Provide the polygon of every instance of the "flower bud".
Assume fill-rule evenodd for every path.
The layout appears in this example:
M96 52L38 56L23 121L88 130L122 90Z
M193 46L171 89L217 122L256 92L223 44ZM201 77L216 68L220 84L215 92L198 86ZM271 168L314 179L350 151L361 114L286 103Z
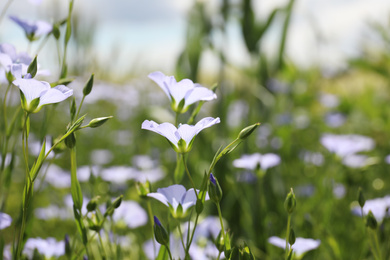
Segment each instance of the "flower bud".
M296 239L295 233L292 227L290 230L289 237L289 241L288 241L291 246L295 243Z
M71 133L70 135L65 138L65 143L68 148L72 149L76 144L76 139L74 133Z
M377 221L371 210L370 210L366 217L366 227L368 227L374 230L377 228Z
M154 218L154 233L156 241L160 244L163 245L167 246L169 242L169 239L168 234L166 230L162 225L158 218L155 215Z
M198 198L196 202L196 213L199 215L202 213L204 206L202 201L203 200Z
M363 208L365 204L365 198L363 194L363 192L361 188L359 188L358 193L358 201L361 208Z
M214 177L212 173L210 173L210 182L208 190L210 199L215 203L219 203L222 198L223 193L221 188L219 184L217 179Z
M242 247L240 251L241 251L241 255L240 259L247 260L255 260L255 258L253 254L247 244L245 243L243 247Z
M97 196L93 198L88 202L87 207L88 212L94 211L96 209L98 202L100 198L100 196Z
M151 189L151 186L149 181L144 182L146 183L137 182L136 185L136 187L138 194L141 198L146 198L148 193L150 193Z
M93 84L94 80L94 75L93 73L83 89L83 95L86 96L92 91Z
M103 117L92 119L87 126L87 127L94 128L98 127L102 125L107 121L113 117L111 116L107 117Z
M121 195L115 199L112 203L112 204L114 208L118 208L120 205L122 201L123 195Z
M27 72L28 73L31 75L31 78L34 78L37 72L37 56L35 56L35 57L28 67Z
M292 188L288 194L284 203L284 206L289 215L290 214L294 211L294 210L296 206L296 202L295 195Z
M246 127L242 130L241 131L238 136L238 139L244 140L245 139L252 134L252 133L260 124L261 123L257 123Z

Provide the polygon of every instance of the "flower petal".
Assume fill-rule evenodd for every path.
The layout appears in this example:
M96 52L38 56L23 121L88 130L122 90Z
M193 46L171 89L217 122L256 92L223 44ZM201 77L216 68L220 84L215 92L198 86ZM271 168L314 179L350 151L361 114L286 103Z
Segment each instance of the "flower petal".
M151 120L145 120L142 124L141 128L155 132L163 136L169 140L173 145L177 146L177 144L180 139L180 137L175 126L169 123L164 123L160 124L160 125L155 122Z
M248 155L244 155L240 158L233 161L233 166L237 168L243 168L245 169L252 170L256 169L257 165L259 165L261 162L262 155L259 153L253 153L255 154Z
M171 204L175 211L176 211L177 208L179 203L181 202L182 198L186 192L186 191L185 187L181 185L176 184L165 188L161 188L157 189L157 193L159 193L166 197L169 204Z
M19 25L25 32L28 35L35 33L38 27L35 24L27 22L27 21L22 20L15 16L9 16L9 18Z
M190 92L187 93L185 97L185 106L187 106L199 101L209 101L217 98L217 95L211 90L207 88L202 86L199 84L195 84L195 88Z
M169 86L173 84L176 84L176 81L174 77L172 76L165 76L162 72L158 71L151 73L148 76L149 78L159 85L161 89L165 92L167 96L171 99L171 96L169 90Z
M210 117L206 117L199 121L195 126L197 130L196 134L197 134L204 129L210 127L215 124L220 123L220 118L218 117L214 119L215 118Z
M43 82L33 79L17 79L13 81L13 84L19 87L19 88L23 93L25 97L27 102L30 102L35 99L42 96L43 94L49 90L50 90L50 86L47 82Z
M0 212L0 230L4 229L10 226L12 222L12 219L8 214Z
M177 103L181 103L179 102L186 97L187 93L192 91L194 88L194 83L190 80L188 79L184 79L174 84L167 85L169 92L173 98L174 98Z
M51 32L53 27L51 24L45 21L36 21L35 25L36 23L37 28L35 32L35 36L39 37L37 36L45 35Z
M49 83L45 82L41 82L48 85L49 86L49 90L42 95L40 99L40 103L39 106L42 106L48 104L57 103L62 101L73 95L73 90L68 88L67 87L63 85L59 85L51 89Z

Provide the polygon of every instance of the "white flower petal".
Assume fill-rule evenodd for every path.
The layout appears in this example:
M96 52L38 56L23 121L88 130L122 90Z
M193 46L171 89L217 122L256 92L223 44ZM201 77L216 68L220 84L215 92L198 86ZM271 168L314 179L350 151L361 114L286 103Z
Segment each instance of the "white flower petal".
M197 134L204 129L212 126L218 123L220 123L220 118L218 117L214 119L215 118L210 117L206 117L199 121L195 126L197 130L196 129L196 134Z
M161 89L165 92L167 96L171 99L171 97L168 88L171 84L175 84L176 82L176 81L173 76L170 77L166 76L161 72L157 71L149 74L148 77L160 86Z
M42 106L48 104L57 103L62 101L73 95L73 90L72 90L68 88L63 85L60 85L53 88L51 88L41 96L39 106ZM46 82L42 82L47 84L49 84Z
M27 102L30 102L35 99L39 97L49 90L50 90L50 86L47 82L43 82L33 79L17 79L13 81L13 84L19 87L19 88L23 93L25 97Z
M4 229L10 226L12 222L12 219L8 214L0 212L0 230Z
M217 95L211 90L204 87L199 84L195 84L195 88L190 92L189 91L185 97L185 106L187 106L192 104L198 101L209 101L217 98Z
M39 37L37 36L45 35L51 32L53 27L52 26L50 23L43 21L38 21L35 23L37 27L36 33L35 31L35 36Z
M117 222L118 220L122 220L126 223L129 228L136 228L142 226L146 224L148 220L148 217L146 212L137 202L133 201L122 201L121 206L116 209L115 210L113 216L114 221Z
M0 63L4 68L7 72L9 70L11 65L12 65L12 60L9 55L8 55L4 53L0 53Z
M192 91L194 88L194 83L190 80L188 79L184 79L174 84L169 85L167 84L169 92L178 104L179 103L180 103L182 99L184 99L186 96L187 92Z
M197 129L195 126L191 125L184 124L179 126L178 130L177 130L182 140L183 139L186 143L188 145L190 143L197 133Z
M151 120L145 120L142 124L141 128L155 132L163 136L169 140L173 145L177 146L177 144L180 139L180 138L177 133L177 130L175 126L169 123L164 123L160 124L160 125L155 122Z
M269 168L279 165L281 161L281 159L279 155L271 153L266 154L262 155L261 160L261 164L260 162L261 167L263 170L267 170Z
M185 193L181 199L181 203L183 208L183 212L186 212L188 209L196 204L197 198L193 188L191 188Z
M255 170L258 165L260 164L262 155L259 153L253 153L255 154L248 155L244 155L240 158L233 161L233 166L237 168L241 168L251 170Z
M321 240L316 240L309 238L305 238L297 237L295 242L293 246L292 247L298 258L308 251L315 249L321 244ZM268 238L268 242L276 246L284 249L286 245L286 240L275 236Z
M150 193L146 195L149 197L154 198L158 200L167 206L169 206L168 202L168 198L163 194L157 193Z
M181 185L176 184L165 188L161 188L157 189L157 194L161 194L163 196L156 195L156 193L149 193L148 196L155 198L167 205L164 201L165 201L170 204L171 204L175 211L179 203L181 202L182 198L186 192L186 191L185 187Z

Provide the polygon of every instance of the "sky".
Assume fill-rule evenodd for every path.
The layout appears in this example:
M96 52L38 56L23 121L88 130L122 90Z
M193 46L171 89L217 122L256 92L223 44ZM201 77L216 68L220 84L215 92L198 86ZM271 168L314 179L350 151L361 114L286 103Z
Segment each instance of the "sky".
M178 55L184 47L186 26L186 15L196 0L79 0L75 0L74 12L80 13L85 21L95 24L94 47L101 62L113 62L113 66L124 67L129 63L152 70L159 70L169 73L173 73L175 63ZM365 40L373 37L367 25L368 21L383 24L389 21L390 13L390 0L296 0L286 48L288 58L304 68L313 64L336 69L344 67L346 58L358 55L361 47ZM68 0L42 0L41 5L33 5L30 0L14 0L7 14L33 20L42 19L50 22L58 20L58 17L66 17ZM248 63L248 56L241 38L240 28L236 21L231 21L228 28L228 36L225 43L229 50L229 60L236 64L244 65ZM18 50L23 50L27 47L22 30L6 18L0 25L0 40L9 42L17 46ZM261 21L276 7L284 6L288 0L255 0L253 6L256 11L257 19ZM276 23L267 34L264 44L265 51L272 54L276 51L279 34L280 24ZM201 0L207 4L209 13L213 13L222 0ZM214 57L209 53L203 58L203 63L208 65L210 70L216 69ZM114 50L120 53L118 60L109 60ZM0 10L2 9L5 1L1 1Z

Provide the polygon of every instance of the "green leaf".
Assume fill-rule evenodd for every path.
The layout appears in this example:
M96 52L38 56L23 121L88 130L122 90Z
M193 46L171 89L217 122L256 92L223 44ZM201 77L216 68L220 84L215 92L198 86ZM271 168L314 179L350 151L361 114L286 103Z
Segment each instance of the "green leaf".
M46 145L46 140L44 140L40 153L38 157L34 163L30 171L30 175L33 183L36 178L38 174L43 162L45 157Z

